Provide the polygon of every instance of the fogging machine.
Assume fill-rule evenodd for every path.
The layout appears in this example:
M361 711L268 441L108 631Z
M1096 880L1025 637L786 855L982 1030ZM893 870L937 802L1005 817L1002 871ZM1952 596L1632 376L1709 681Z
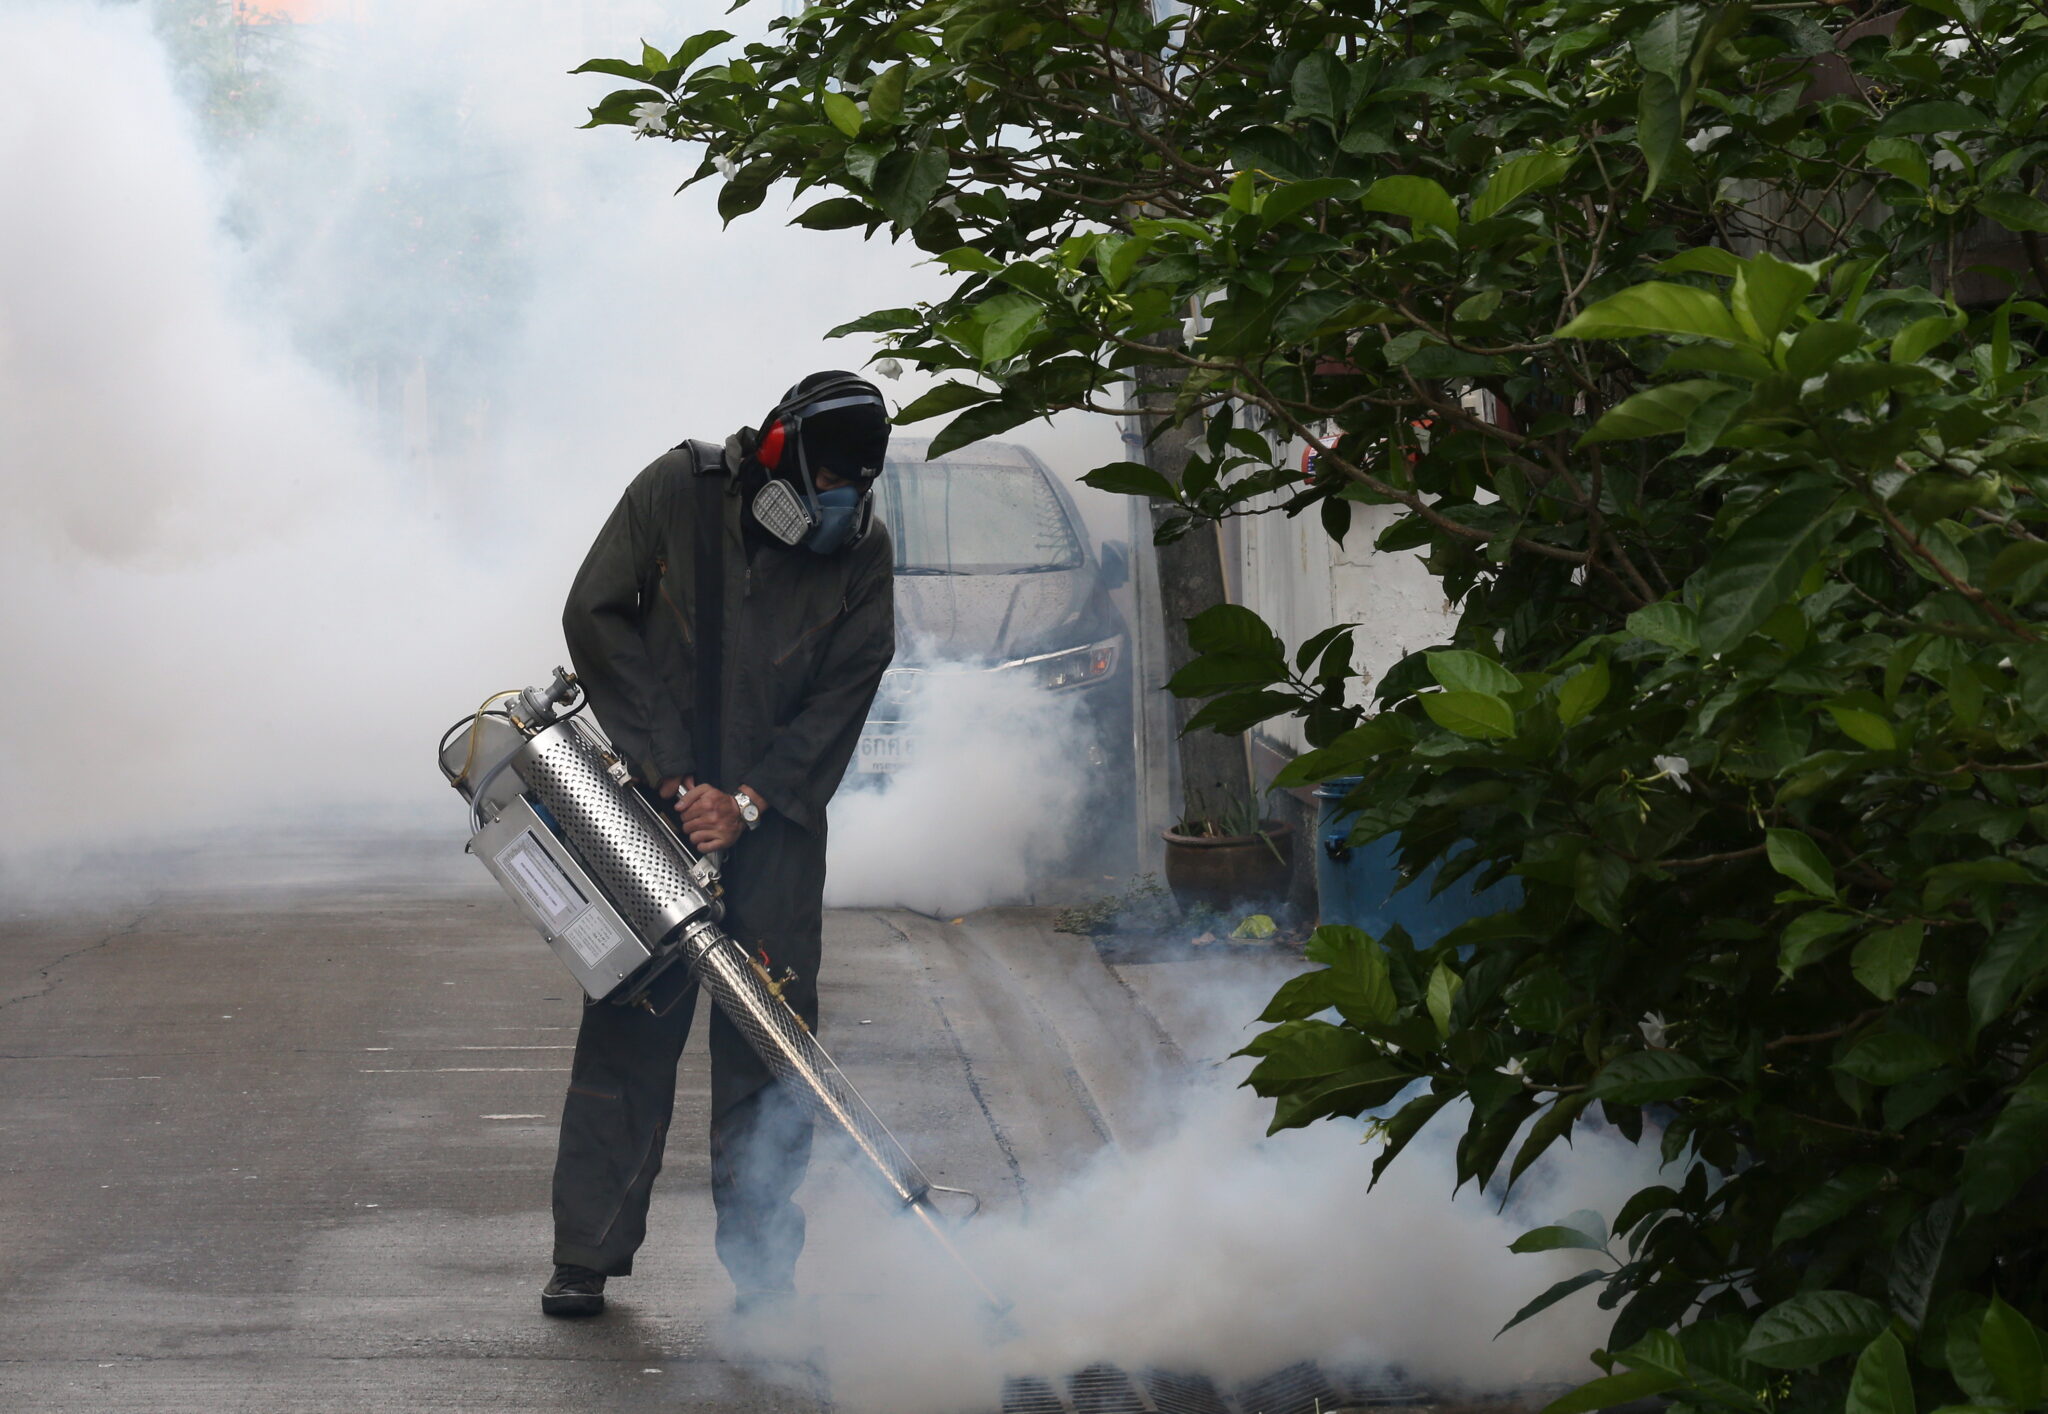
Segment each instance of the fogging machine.
M592 1004L642 1005L650 984L673 966L684 966L737 1027L782 1087L829 1131L843 1134L855 1149L855 1164L896 1207L910 1211L994 1308L1004 1308L955 1249L931 1200L934 1192L959 1192L934 1186L869 1107L781 993L790 975L777 976L723 931L717 857L699 855L684 841L663 805L637 785L617 752L581 712L586 701L573 675L558 667L549 686L499 694L444 733L439 750L440 770L471 806L469 851L484 864L576 978Z

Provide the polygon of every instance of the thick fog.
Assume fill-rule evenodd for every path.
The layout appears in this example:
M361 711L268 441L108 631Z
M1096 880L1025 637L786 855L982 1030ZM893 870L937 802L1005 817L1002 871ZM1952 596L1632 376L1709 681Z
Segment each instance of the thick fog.
M678 37L718 18L692 3L360 0L302 7L325 21L225 31L220 3L15 0L0 12L0 170L11 212L0 228L0 469L9 513L0 522L0 641L24 724L0 743L0 881L16 892L64 883L84 849L111 887L105 853L188 845L217 831L302 833L337 824L459 827L460 812L429 760L437 733L492 691L542 679L563 656L556 619L569 578L613 501L637 469L674 443L753 423L803 371L864 363L873 345L822 336L849 317L935 292L935 276L914 247L788 228L772 209L723 230L710 185L672 195L696 160L685 148L577 126L612 81L564 72L591 55L633 52L641 35ZM1117 453L1115 429L1097 421L1036 439L1069 476ZM897 399L919 392L914 377L884 386Z

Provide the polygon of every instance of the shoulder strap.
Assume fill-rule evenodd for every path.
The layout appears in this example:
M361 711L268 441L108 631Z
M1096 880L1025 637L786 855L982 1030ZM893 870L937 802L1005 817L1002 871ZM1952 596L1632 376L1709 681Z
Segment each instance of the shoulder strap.
M722 783L722 672L724 576L724 499L725 487L723 448L695 440L687 443L695 473L694 542L695 576L695 713L691 733L700 783Z

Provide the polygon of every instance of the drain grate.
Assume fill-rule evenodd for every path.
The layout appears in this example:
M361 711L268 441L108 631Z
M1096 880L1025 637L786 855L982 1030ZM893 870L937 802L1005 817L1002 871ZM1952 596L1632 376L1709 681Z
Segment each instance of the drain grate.
M1233 1414L1212 1381L1205 1376L1184 1374L1155 1369L1145 1372L1143 1383L1159 1414Z
M1067 1409L1049 1381L1035 1377L1011 1377L1004 1381L1001 1408L1003 1414L1067 1414Z
M1149 1414L1128 1377L1119 1367L1104 1363L1088 1367L1069 1378L1068 1391L1076 1414Z
M1342 1392L1346 1406L1407 1405L1429 1402L1429 1395L1396 1366L1359 1366L1332 1370L1331 1375Z
M1244 1384L1236 1391L1235 1402L1245 1414L1328 1414L1345 1406L1345 1398L1319 1366L1312 1362L1302 1362Z
M1114 1364L1102 1361L1058 1380L1016 1375L1003 1381L1001 1414L1321 1414L1432 1403L1435 1398L1395 1366L1325 1366L1306 1360L1238 1385L1227 1394L1207 1375L1149 1367L1135 1375Z

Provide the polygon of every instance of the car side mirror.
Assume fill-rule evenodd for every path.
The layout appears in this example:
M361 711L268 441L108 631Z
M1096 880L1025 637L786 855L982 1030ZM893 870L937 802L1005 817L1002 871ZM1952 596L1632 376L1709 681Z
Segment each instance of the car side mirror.
M1129 548L1126 542L1119 540L1112 540L1101 543L1098 555L1101 586L1108 591L1123 587L1129 581Z

